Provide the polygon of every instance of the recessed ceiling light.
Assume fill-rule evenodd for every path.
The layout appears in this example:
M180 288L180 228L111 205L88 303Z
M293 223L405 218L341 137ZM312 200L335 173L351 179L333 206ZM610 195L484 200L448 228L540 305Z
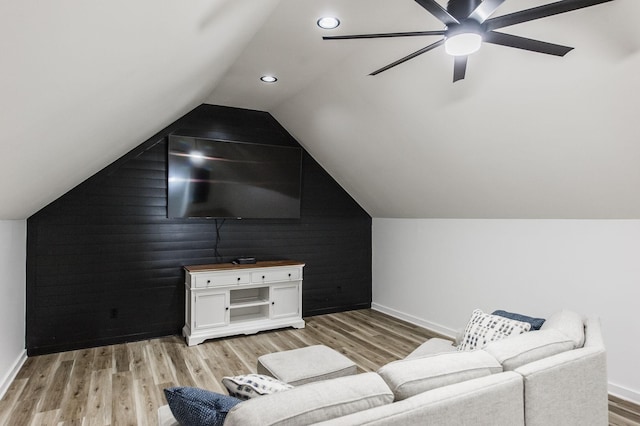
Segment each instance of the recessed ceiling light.
M260 76L260 80L267 83L273 83L277 81L277 79L275 76L269 75L265 75L261 77Z
M320 28L327 29L333 29L339 26L340 22L338 18L334 17L323 17L319 19L318 18L317 24Z

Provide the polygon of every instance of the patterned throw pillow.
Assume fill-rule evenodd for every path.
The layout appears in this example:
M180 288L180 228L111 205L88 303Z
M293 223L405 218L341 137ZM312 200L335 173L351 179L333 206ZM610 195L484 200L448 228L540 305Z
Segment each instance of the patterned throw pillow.
M173 387L164 389L165 396L173 415L181 425L203 425L222 426L229 410L242 401L231 396L224 395L198 388L188 387Z
M465 351L484 348L489 342L502 339L511 335L517 335L529 331L531 327L531 324L485 313L479 309L475 309L465 329L463 338L458 347L458 350Z
M248 374L231 377L224 377L222 380L223 385L226 387L230 395L240 399L245 400L262 395L269 394L294 388L293 386L269 376L258 374Z

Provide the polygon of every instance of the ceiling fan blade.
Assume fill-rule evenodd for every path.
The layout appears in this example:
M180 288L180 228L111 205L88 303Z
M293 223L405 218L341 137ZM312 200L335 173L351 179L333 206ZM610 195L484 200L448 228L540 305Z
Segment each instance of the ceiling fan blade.
M468 56L454 56L454 71L453 80L454 84L457 81L465 78Z
M489 43L511 47L535 52L558 56L564 56L574 48L537 40L498 32L491 31L484 34L483 41Z
M355 39L380 38L400 37L421 36L444 35L445 31L443 30L437 30L435 31L427 31L405 32L387 33L369 34L351 35L329 36L323 36L323 40L332 40Z
M438 47L444 43L444 38L438 41L419 50L396 61L369 74L373 76L385 71L409 60Z
M469 16L469 18L473 19L482 24L487 18L493 14L496 10L505 0L483 0Z
M562 0L552 3L536 7L489 19L486 21L487 29L492 30L520 23L538 19L550 16L575 10L592 6L614 0Z
M455 24L459 24L460 22L434 0L414 0L421 6L428 11L439 20L446 25Z

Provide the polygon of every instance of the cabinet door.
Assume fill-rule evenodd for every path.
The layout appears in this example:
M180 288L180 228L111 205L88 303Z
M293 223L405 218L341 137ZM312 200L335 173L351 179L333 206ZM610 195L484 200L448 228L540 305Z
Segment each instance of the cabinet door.
M295 317L301 315L300 307L301 303L300 296L300 287L299 282L295 284L293 284L278 286L273 286L271 297L272 303L271 318L275 319L287 317Z
M200 291L195 294L192 310L194 315L194 327L197 329L223 326L227 325L228 319L228 291L217 292L205 291Z

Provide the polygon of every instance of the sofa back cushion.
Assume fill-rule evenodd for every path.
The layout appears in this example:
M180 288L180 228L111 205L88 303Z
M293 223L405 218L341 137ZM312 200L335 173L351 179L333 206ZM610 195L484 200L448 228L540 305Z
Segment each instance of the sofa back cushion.
M570 338L557 330L552 329L532 331L505 339L492 342L483 349L501 363L504 370L509 371L513 370L525 364L563 352L574 349L574 341Z
M305 425L333 419L342 416L393 402L393 394L379 375L375 373L364 373L305 384L292 389L244 401L234 407L227 415L224 426L236 426L259 425L263 426L280 425Z
M578 348L583 346L585 341L584 326L584 322L583 317L576 313L568 310L562 310L555 313L548 318L542 326L540 330L545 330L554 329L564 334L574 342L574 348Z
M409 359L418 358L437 355L437 354L456 351L456 347L453 346L453 342L450 340L439 338L431 338L419 346L403 359Z
M444 386L503 371L502 367L493 356L482 350L476 351L458 351L439 354L427 357L395 361L385 365L378 372L393 392L396 401L405 399L422 392Z

